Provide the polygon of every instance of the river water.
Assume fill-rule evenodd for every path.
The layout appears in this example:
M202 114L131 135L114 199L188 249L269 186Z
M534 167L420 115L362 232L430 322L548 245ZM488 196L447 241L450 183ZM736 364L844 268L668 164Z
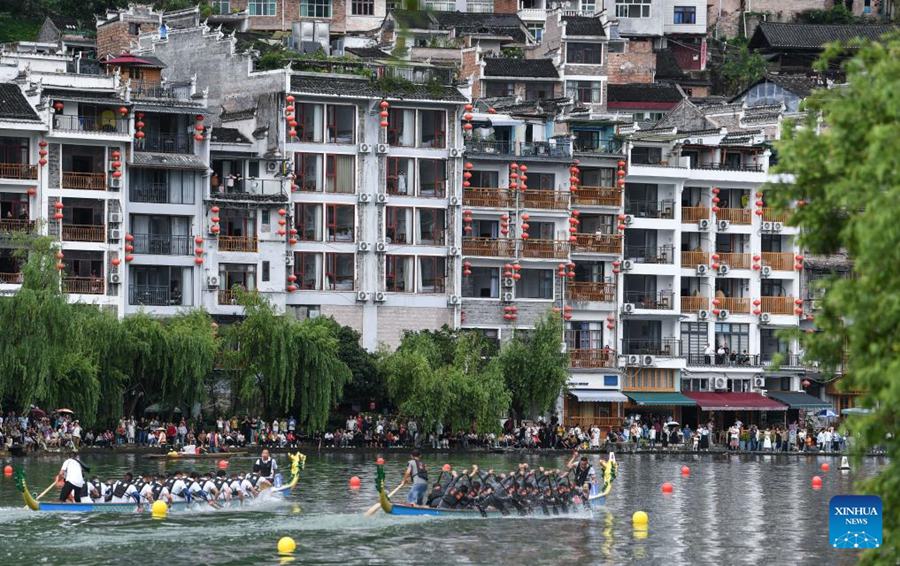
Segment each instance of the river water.
M619 454L619 474L604 512L567 517L455 518L415 518L378 515L365 519L361 513L375 502L373 455L357 453L310 454L298 488L289 502L254 510L173 512L163 521L153 521L148 515L35 513L24 509L12 478L0 478L0 564L121 564L160 565L235 564L277 564L292 560L277 556L277 538L290 535L298 543L293 559L299 563L466 564L621 564L631 562L658 564L817 564L854 563L854 555L828 547L828 501L833 495L853 493L853 480L876 469L877 460L866 460L859 471L841 474L836 458L811 456L649 455ZM459 467L477 463L483 469L512 469L521 460L533 466L558 467L564 465L564 456L522 456L490 454L425 455L430 471L447 462ZM83 461L102 477L114 477L126 471L162 471L195 466L185 462L173 464L130 455L83 455ZM58 456L41 456L13 462L26 469L31 491L43 491L62 461ZM401 453L386 456L387 487L398 484L406 459ZM639 509L648 512L651 521L646 536L633 530L630 515ZM251 458L232 458L231 470L249 469ZM825 487L817 491L809 487L812 475L822 475ZM355 474L363 480L360 490L348 489L348 479ZM674 494L664 496L659 489L665 480L674 484ZM195 464L201 471L215 466L208 460ZM690 477L680 477L681 465L691 467ZM826 461L832 470L824 474L818 467ZM279 462L287 466L287 456L279 455Z

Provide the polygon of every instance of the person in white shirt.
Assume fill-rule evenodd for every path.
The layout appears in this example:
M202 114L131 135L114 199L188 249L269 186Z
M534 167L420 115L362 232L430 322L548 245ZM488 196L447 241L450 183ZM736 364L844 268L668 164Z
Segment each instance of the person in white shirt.
M149 474L145 474L143 478L144 479L144 483L139 492L139 498L141 502L151 503L154 501L153 490L155 485L152 478Z
M77 459L77 452L72 451L68 459L64 461L57 477L58 480L63 480L64 484L60 492L59 501L66 502L71 494L76 501L80 501L83 496L88 495L84 491L85 484L84 471L90 471Z
M112 503L125 503L134 502L137 500L139 493L137 488L133 482L133 477L131 473L126 473L122 479L115 482L112 488Z

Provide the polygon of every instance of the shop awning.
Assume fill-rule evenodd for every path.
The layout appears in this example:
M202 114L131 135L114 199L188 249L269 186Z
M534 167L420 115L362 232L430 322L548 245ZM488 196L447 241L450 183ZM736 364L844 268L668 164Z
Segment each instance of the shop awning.
M684 395L694 400L703 411L785 411L789 407L777 401L763 396L757 393L748 393L726 392L721 393L709 392L685 392Z
M593 389L570 389L569 392L577 398L579 402L625 402L628 400L626 396L616 391L608 391Z
M767 394L768 397L784 403L793 409L828 409L832 408L832 404L804 392L769 391Z
M637 405L664 406L696 406L697 402L678 392L627 392L624 394Z

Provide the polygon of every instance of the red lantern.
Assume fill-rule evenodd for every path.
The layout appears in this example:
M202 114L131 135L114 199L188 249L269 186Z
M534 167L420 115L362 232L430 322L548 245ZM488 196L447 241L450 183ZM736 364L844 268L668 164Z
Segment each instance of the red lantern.
M290 129L288 133L290 138L296 138L297 136L297 134L296 130L292 128L293 129Z
M124 259L126 262L130 262L133 261L134 257L131 255L126 255L125 254Z
M753 264L752 267L753 270L760 270L761 268L762 267L758 264Z
M712 202L716 204L717 204L720 202L720 198L717 196L716 196L712 198Z
M48 162L47 159L43 158L42 157L39 161L39 164L42 166L46 166Z
M124 247L125 251L128 252L133 252L134 250L134 246L130 244L126 244Z
M380 123L380 127L383 128L387 128L389 124L386 120L382 120Z
M289 235L290 233L293 237L294 236L298 234L298 230L294 228L293 228L289 230Z
M718 213L720 209L719 208L718 206L714 206L713 205L712 210L714 213Z
M111 260L111 264L116 267L119 266L121 262L119 258L114 258L112 259Z
M214 234L218 234L220 231L220 227L216 225L215 225L210 228L210 232Z
M804 301L801 299L799 298L794 300L794 303L799 306L803 304Z
M293 274L288 275L287 280L291 282L293 282L297 280L297 276L296 275L292 273Z
M41 139L38 144L41 148L47 147L48 146L48 142L45 140Z
M62 220L63 218L63 214L60 212L56 212L53 217L57 220Z
M470 123L466 123L463 125L463 129L467 132L469 132L473 129L473 125Z
M764 202L761 200L757 200L756 199L755 204L758 207L762 207L764 206Z
M194 137L195 141L200 142L202 142L204 138L202 134L196 134Z
M215 223L219 223L220 221L220 217L216 216L212 216L214 217L211 217L211 222Z
M713 187L711 190L713 194L719 194L720 190L718 187Z
M464 105L464 110L468 112L471 112L474 108L474 106L473 105L469 103Z
M286 288L289 293L292 293L296 291L297 290L297 286L292 284L290 286L289 284Z
M60 210L64 208L64 204L60 201L56 201L54 205L54 208L58 210Z
M204 263L204 259L201 257L197 257L194 261L196 265L201 265Z
M521 219L524 221L526 221L530 219L530 215L528 213L525 213L521 214Z
M387 119L389 115L389 112L387 111L381 111L379 114L380 117L384 119Z
M195 248L195 254L198 255L202 255L204 252L203 248L197 247L199 248Z
M111 175L112 177L117 179L122 177L122 172L120 171L114 171Z
M511 170L517 170L519 169L519 165L517 163L513 162L509 166Z
M463 119L467 121L471 121L473 119L473 115L470 113L466 113L465 115L464 113Z
M473 272L469 269L467 268L462 271L463 276L465 276L467 277L471 275L472 273Z
M121 167L121 162L117 160L115 160L110 163L110 165L115 169L117 169Z
M56 264L56 268L60 271L63 271L65 268L65 264L60 262Z
M527 233L523 233L521 236L522 239L524 240L528 240L529 238L529 234Z
M466 170L470 170L474 167L472 163L471 162L467 162L463 165Z
M801 384L803 388L808 388L811 384L811 382L807 379L803 379L805 380L802 380Z
M32 187L29 187L27 190L27 194L30 196L35 196L37 192L36 188Z
M212 213L218 213L220 210L221 209L217 206L214 206L210 209Z
M126 234L124 239L129 242L133 242L134 240L134 236L131 234Z
M759 309L754 309L753 312L754 315L759 315L763 312Z
M135 134L135 138L139 139L143 139L145 137L145 133L142 131L137 131Z
M61 112L64 108L64 103L60 101L56 101L55 103L54 101L53 107L57 112Z
M203 241L203 237L198 235L194 238L195 244L200 245L202 245Z
M141 129L145 127L145 123L144 122L140 120L135 123L136 128Z
M118 111L119 111L120 115L124 117L125 116L127 115L129 111L127 107L123 106L121 106Z
M759 299L754 299L753 301L753 305L756 306L762 305L761 304L761 300Z
M380 107L383 109L387 109L390 105L386 100L382 100L380 103Z
M289 95L286 96L286 100L288 103L292 103L295 101L295 97L294 96L289 94Z
M291 129L296 129L296 128L299 124L297 121L292 119L292 120L289 121L288 124Z
M281 226L285 226L286 224L286 220L282 218L278 220L278 224Z

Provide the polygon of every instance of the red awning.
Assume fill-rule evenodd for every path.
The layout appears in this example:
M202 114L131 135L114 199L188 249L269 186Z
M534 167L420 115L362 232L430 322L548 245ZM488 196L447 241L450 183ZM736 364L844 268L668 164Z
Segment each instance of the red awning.
M163 68L164 66L159 60L154 57L139 57L126 52L121 55L113 58L107 59L104 63L108 65L126 65L145 66L157 68Z
M756 393L747 393L727 392L723 393L709 392L696 392L689 391L681 393L687 397L696 401L698 406L704 411L785 411L789 407L779 402Z

